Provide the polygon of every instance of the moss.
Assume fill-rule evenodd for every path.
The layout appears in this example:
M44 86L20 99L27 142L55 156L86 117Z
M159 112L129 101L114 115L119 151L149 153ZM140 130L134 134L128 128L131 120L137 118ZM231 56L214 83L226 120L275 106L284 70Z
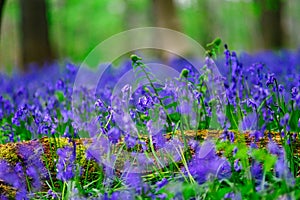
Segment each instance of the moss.
M7 161L12 164L16 164L17 163L19 159L17 153L16 154L17 150L17 144L15 143L10 143L3 145L4 144L0 144L0 159L3 159Z
M0 159L4 159L13 166L19 162L25 166L24 160L18 153L18 149L19 145L29 145L35 147L37 143L40 143L43 148L43 152L42 161L49 171L51 175L53 182L57 184L56 175L56 167L57 153L56 155L57 148L61 148L68 145L73 146L73 142L70 142L68 138L53 138L43 137L42 139L23 142L3 144L0 144ZM79 180L83 184L90 183L95 180L99 180L98 182L94 183L90 186L92 188L94 184L97 184L103 180L103 175L102 166L99 166L96 161L92 160L87 160L85 154L88 144L93 141L90 139L75 139L76 149L76 162L80 165L81 169L81 176ZM202 130L203 131L187 131L183 134L188 138L203 138L200 140L207 138L219 138L223 131ZM10 198L13 199L18 188L14 188L0 180L0 194L4 194ZM241 134L234 130L235 138L235 144L232 144L232 148L237 143L241 143L249 145L252 139L249 137L249 133L245 133ZM120 169L124 164L124 160L131 158L129 153L128 155L122 157L118 157L116 164ZM169 134L165 135L166 139L169 140L175 135L177 135L181 141L182 139L181 132L178 131L173 134ZM217 149L219 153L224 152L225 144L219 143ZM274 140L279 143L278 134L272 133ZM299 153L299 140L295 145L296 152L294 153ZM49 188L45 183L42 190L46 192ZM265 145L267 141L267 136L262 141L263 145ZM121 148L121 142L116 145Z
M9 199L15 199L16 191L16 189L12 188L13 187L7 185L0 180L0 195L4 195L3 196L8 198Z
M15 166L19 161L25 167L24 159L18 153L18 147L21 145L27 145L33 147L40 143L43 148L43 154L41 158L42 161L49 171L53 182L56 182L56 171L57 149L68 145L73 146L73 142L69 142L69 138L53 138L43 137L42 139L15 143L0 144L0 159L3 159L13 166ZM88 183L96 178L99 178L99 172L103 173L102 172L101 167L94 161L87 162L85 154L86 148L83 142L89 141L88 139L75 139L76 149L76 162L80 165L82 169L82 173L81 180L85 180L85 178ZM7 184L0 180L0 194L4 194L10 198L14 199L17 189ZM44 184L43 189L45 192L49 189L47 185ZM88 178L85 177L86 173L86 169L89 163L88 173Z

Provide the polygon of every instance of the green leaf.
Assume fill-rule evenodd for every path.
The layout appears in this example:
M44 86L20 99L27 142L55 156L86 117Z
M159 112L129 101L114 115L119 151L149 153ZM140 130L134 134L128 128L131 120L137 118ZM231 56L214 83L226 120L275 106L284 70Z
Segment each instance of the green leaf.
M184 199L189 199L193 197L195 197L196 193L196 188L195 186L197 185L193 184L185 184L183 188L182 194L183 194Z
M62 91L57 91L56 90L55 95L59 102L63 102L65 98L64 99L64 95Z
M173 102L165 106L166 109L173 107L176 108L178 103L177 102Z
M176 113L169 114L169 116L174 123L175 121L175 123L179 121L180 119L180 114L178 112L174 112Z

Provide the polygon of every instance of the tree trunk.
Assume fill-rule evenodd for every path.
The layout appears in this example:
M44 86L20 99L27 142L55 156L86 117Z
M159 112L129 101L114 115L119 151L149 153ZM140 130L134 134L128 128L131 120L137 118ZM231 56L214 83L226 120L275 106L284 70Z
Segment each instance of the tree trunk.
M47 11L46 0L20 0L21 12L21 30L22 62L22 66L24 71L28 70L29 64L34 63L41 67L47 62L51 62L53 55L51 49L49 40L48 27L47 16L46 18Z
M2 19L3 7L4 9L5 0L0 0L0 34L1 32Z
M178 31L180 31L180 25L179 20L176 14L176 8L173 0L153 0L154 12L154 17L156 26L161 27L172 29Z
M262 32L263 46L266 49L278 49L283 47L284 43L284 38L285 34L283 24L282 25L283 17L283 4L282 0L257 0L261 9L260 23L260 27Z
M181 27L179 17L177 16L176 7L174 0L152 0L153 12L153 17L155 26L165 28L171 29L175 31L181 31ZM188 48L185 43L185 41L181 41L177 38L173 38L172 34L166 34L162 32L161 32L157 34L157 35L154 42L158 43L162 49L162 51L157 51L158 55L163 61L168 62L175 55L170 55L170 53L166 51L171 49L175 50L176 48L176 52L180 52L181 55L188 54L189 49Z

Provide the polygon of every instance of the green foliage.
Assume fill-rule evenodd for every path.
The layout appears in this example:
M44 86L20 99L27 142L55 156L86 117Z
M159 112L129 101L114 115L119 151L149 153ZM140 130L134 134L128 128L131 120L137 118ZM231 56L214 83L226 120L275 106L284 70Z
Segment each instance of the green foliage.
M210 44L209 42L206 46L206 52L207 56L216 58L218 52L222 41L221 40L220 38L218 38L214 39Z
M266 172L270 172L274 165L277 159L277 157L269 153L264 149L255 149L252 151L252 155L254 158L255 159L260 162L263 163L265 173Z
M64 100L64 95L62 91L57 91L56 90L55 95L59 102L63 102Z

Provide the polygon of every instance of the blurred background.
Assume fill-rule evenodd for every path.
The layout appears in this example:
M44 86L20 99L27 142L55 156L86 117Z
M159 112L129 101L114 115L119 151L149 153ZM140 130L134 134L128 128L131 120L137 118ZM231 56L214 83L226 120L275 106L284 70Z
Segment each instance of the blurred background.
M115 34L128 29L149 26L156 26L168 28L183 32L197 41L204 46L215 38L220 37L224 43L228 44L230 49L252 53L263 50L296 49L300 46L300 0L294 0L91 0L87 1L77 0L0 0L0 17L1 21L0 38L0 71L9 73L17 68L26 71L29 63L37 63L41 64L55 60L68 60L75 63L80 63L94 47L102 41Z

